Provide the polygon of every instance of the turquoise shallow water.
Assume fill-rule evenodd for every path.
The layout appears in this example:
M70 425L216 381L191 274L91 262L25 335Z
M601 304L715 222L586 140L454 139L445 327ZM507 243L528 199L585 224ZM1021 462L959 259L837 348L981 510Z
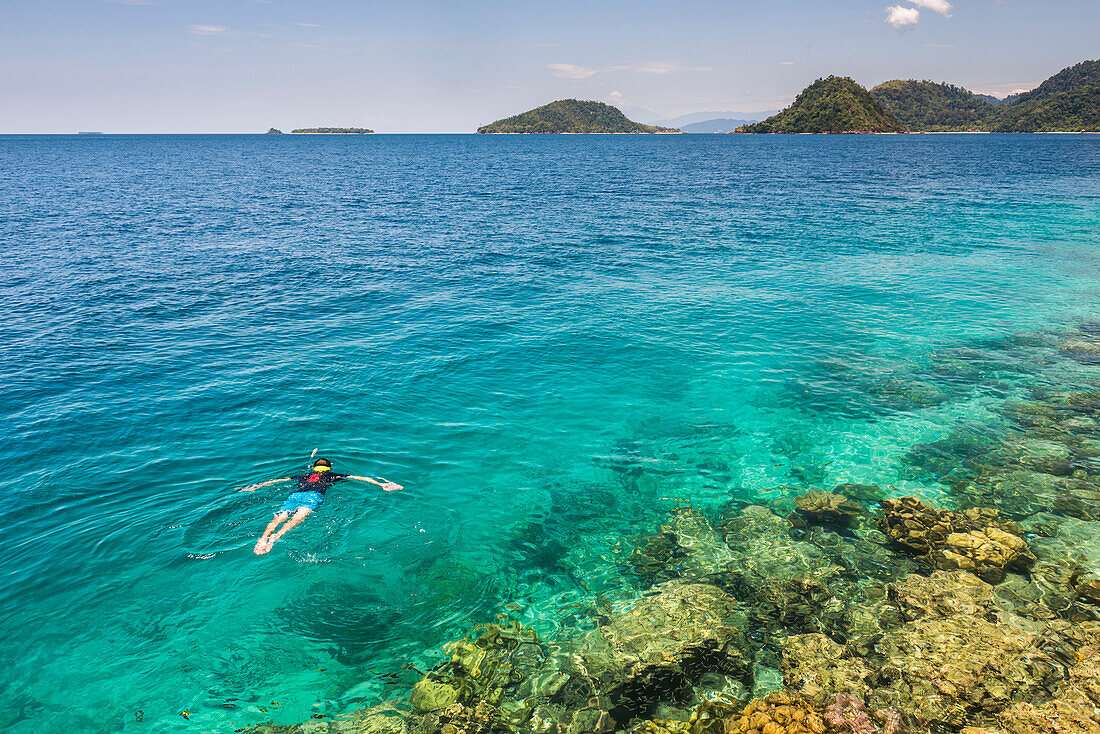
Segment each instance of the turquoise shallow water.
M651 530L678 498L711 508L730 501L779 500L808 487L870 481L947 502L944 487L905 474L901 456L959 426L996 423L995 406L1033 386L1096 378L1095 367L1057 363L1031 348L1100 315L1100 139L1095 136L748 137L208 136L0 137L0 228L6 356L0 364L0 458L5 463L0 618L8 636L0 658L0 725L8 732L217 731L270 718L283 722L346 711L403 693L444 642L503 612L546 630L589 625L591 602L636 588L621 562L634 535ZM407 487L386 495L366 485L337 484L325 506L263 559L252 555L253 540L286 492L236 493L241 486L299 470L315 446L348 472L385 476ZM968 348L997 354L1005 369L977 374L943 367Z

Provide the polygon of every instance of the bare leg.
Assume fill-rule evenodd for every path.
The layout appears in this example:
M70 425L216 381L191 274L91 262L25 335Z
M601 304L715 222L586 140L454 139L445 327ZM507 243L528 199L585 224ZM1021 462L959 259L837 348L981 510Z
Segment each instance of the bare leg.
M261 555L267 553L271 548L272 543L271 536L277 526L281 523L287 520L290 516L288 512L278 512L268 525L261 536L258 540L254 549L255 555Z
M277 541L290 530L300 524L313 511L307 507L299 507L295 513L285 525L271 536L268 548L269 550L273 543Z

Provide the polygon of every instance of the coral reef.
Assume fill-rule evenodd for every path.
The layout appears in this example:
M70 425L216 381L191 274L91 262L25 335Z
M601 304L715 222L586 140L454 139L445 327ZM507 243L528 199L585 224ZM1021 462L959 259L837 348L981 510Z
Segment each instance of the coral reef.
M823 734L827 731L822 712L815 706L801 696L785 692L778 692L769 695L762 699L752 701L739 713L726 720L725 734Z
M900 715L894 709L883 709L875 711L873 715L867 711L862 700L847 693L838 693L831 697L826 707L824 716L830 734L900 734L902 727Z

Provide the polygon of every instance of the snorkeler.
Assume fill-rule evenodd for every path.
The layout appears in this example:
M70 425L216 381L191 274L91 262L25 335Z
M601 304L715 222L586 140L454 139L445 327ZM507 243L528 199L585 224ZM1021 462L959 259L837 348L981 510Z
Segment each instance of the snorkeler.
M298 525L312 512L322 504L326 490L334 483L347 479L372 483L387 491L401 490L402 486L384 479L380 481L369 477L333 473L331 462L323 457L313 461L310 473L289 477L280 478L243 488L239 491L251 491L280 482L297 481L297 486L274 516L255 545L254 551L256 555L266 554L281 537ZM276 528L285 521L285 525L276 532Z

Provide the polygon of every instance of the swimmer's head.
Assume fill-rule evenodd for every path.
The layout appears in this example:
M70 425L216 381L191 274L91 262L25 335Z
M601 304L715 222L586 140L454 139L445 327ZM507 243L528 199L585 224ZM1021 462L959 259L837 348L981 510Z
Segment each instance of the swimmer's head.
M330 461L324 458L320 458L315 460L313 464L313 470L316 471L322 472L331 470L332 465Z

